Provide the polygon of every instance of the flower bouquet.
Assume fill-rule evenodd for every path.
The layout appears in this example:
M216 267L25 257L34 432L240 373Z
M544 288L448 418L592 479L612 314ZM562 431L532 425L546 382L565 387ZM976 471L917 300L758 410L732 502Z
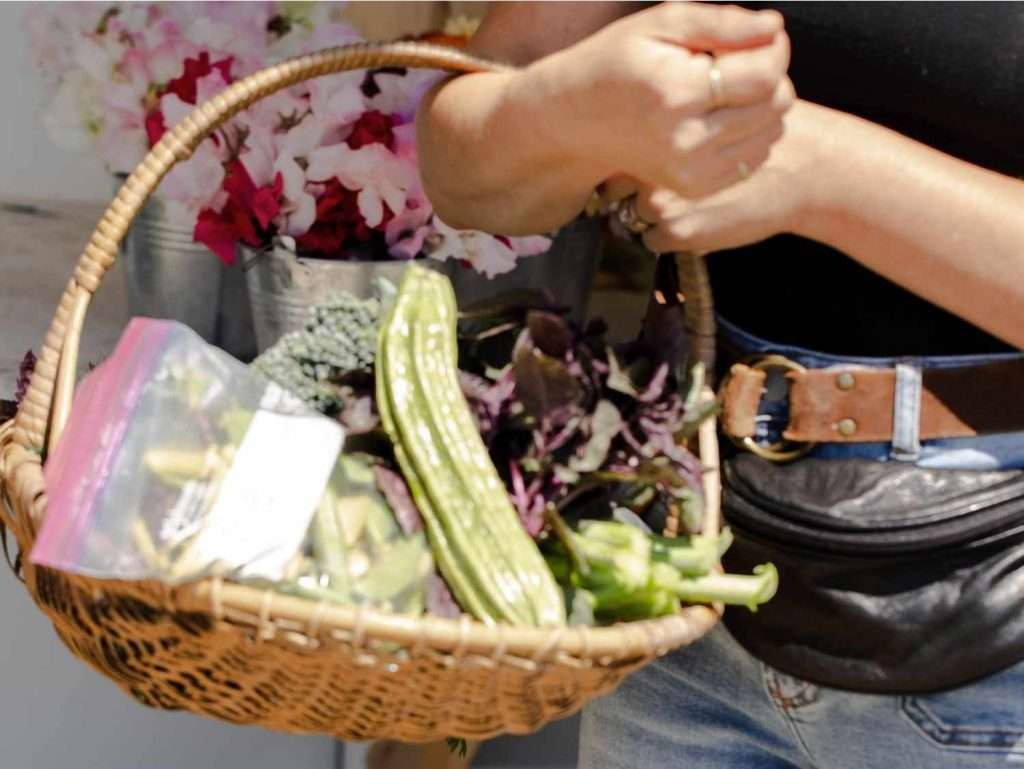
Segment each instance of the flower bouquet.
M331 4L266 2L148 3L58 3L35 5L26 16L27 30L46 99L43 123L56 145L97 157L119 185L161 135L168 120L237 79L307 46L314 29L328 21ZM219 265L193 237L200 193L208 195L219 186L223 173L204 161L208 149L202 147L196 160L176 169L133 226L121 252L129 314L171 318L184 321L203 336L243 359L255 354L251 313L242 274Z
M510 238L449 227L433 213L418 174L414 119L419 99L443 74L426 70L382 69L342 73L305 82L269 97L230 121L169 173L161 187L160 202L168 220L189 235L148 236L148 270L155 269L152 252L168 252L167 268L158 276L141 276L177 299L191 297L199 309L217 304L201 294L210 284L178 261L191 240L206 247L229 268L244 256L260 350L300 323L306 309L331 289L344 288L364 296L375 275L397 279L402 262L419 257L432 258L455 282L460 296L478 297L516 287L562 285L576 288L566 303L578 307L584 303L593 266L596 233L567 233L575 259L545 260L572 280L524 274L491 285L484 281L514 270L520 257L548 252L552 242L546 237ZM111 171L121 173L134 166L170 125L239 78L283 56L359 41L351 26L331 21L326 4L266 3L129 4L75 9L55 27L53 11L35 11L30 23L38 53L55 48L46 35L65 35L73 38L70 57L40 58L40 67L54 94L45 124L63 144L97 152ZM436 44L459 45L471 29L457 20L446 30L424 36ZM171 287L184 278L193 288Z

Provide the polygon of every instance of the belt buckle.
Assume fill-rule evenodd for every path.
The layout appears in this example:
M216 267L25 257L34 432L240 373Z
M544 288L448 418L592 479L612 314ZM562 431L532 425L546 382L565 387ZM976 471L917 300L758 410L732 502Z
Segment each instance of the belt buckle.
M752 437L737 438L729 435L729 439L737 446L767 460L778 463L788 462L800 458L812 450L817 443L792 441L784 439L767 445L758 444ZM789 371L804 372L805 367L779 354L768 354L753 357L742 362L754 370L768 371L772 369L783 369ZM729 378L727 374L722 383L720 392L724 393L724 387Z

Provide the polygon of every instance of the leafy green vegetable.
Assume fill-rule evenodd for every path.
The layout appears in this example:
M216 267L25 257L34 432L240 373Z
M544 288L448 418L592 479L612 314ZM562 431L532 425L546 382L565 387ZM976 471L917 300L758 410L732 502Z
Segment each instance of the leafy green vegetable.
M578 532L562 533L557 541L549 541L545 548L545 556L553 574L566 592L570 624L606 623L655 617L678 612L682 602L695 603L721 602L748 606L752 610L772 597L777 587L778 576L774 566L767 564L755 568L753 575L717 574L712 570L732 540L727 530L717 537L696 536L675 540L651 535L636 526L616 521L580 521ZM565 536L571 537L571 547L565 547Z
M317 410L330 414L343 412L351 399L351 393L347 393L344 385L367 380L372 376L376 353L376 341L383 307L394 288L382 280L377 283L374 296L368 299L359 299L346 292L339 292L323 303L311 308L304 329L287 334L254 361L252 367Z

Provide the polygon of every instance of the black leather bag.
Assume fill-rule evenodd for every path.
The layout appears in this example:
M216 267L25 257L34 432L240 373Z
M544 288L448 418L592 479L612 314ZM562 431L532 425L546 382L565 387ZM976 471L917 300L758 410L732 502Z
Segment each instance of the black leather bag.
M774 561L780 572L780 594L756 613L730 608L724 622L739 642L760 659L783 672L823 685L864 692L910 694L948 689L995 672L1024 659L1024 471L929 470L896 462L806 459L778 466L750 454L739 454L724 462L725 516L737 537L724 562L728 570L743 572L764 561Z

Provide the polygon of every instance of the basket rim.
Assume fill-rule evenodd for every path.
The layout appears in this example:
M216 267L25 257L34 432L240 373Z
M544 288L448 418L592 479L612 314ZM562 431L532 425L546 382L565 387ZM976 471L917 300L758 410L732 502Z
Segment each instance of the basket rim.
M564 661L567 657L586 664L612 665L659 656L702 637L719 621L723 607L699 605L685 606L678 614L602 627L564 626L555 628L519 627L503 624L486 625L465 614L456 619L427 615L412 618L361 606L348 606L287 595L272 589L208 578L176 587L153 581L99 579L60 571L64 577L96 594L123 595L174 612L194 612L208 615L218 622L251 631L257 639L266 640L283 634L301 646L316 647L324 641L339 640L352 646L370 648L376 644L395 644L414 655L420 652L485 656L499 663L504 658L518 658L537 663ZM13 531L23 552L29 553L35 540L35 521L43 520L47 498L40 454L27 451L12 441L11 424L0 426L0 488L7 511L0 511L0 517ZM26 563L29 570L42 568Z

